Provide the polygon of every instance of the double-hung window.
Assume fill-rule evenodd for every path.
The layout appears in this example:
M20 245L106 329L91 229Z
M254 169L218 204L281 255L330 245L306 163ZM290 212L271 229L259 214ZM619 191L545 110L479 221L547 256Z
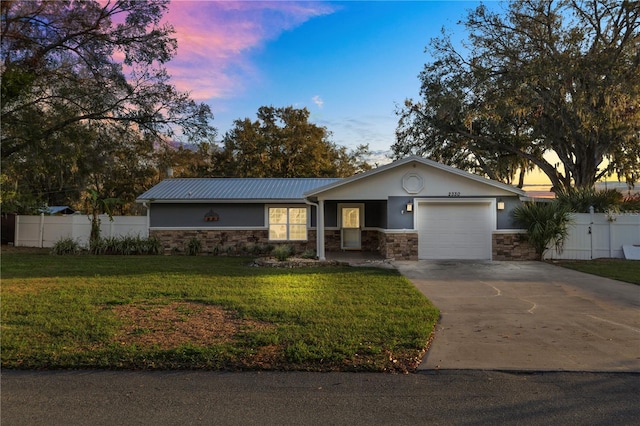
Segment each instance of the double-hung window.
M268 207L269 233L269 240L274 241L303 241L307 240L307 207Z

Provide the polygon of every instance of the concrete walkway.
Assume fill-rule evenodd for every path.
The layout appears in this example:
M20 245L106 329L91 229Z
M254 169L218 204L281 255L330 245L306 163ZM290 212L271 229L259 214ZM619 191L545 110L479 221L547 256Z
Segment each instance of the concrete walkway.
M393 263L427 297L441 310L441 320L436 329L435 337L420 370L454 369L486 369L490 370L640 372L640 286L598 277L540 262L490 262L438 261L398 262Z

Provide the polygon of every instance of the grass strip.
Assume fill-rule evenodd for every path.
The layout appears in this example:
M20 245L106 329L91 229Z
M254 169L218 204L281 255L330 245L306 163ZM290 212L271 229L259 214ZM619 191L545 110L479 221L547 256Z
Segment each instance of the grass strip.
M615 259L593 259L595 260L573 261L554 261L554 264L567 268L595 275L640 285L640 261L635 260Z

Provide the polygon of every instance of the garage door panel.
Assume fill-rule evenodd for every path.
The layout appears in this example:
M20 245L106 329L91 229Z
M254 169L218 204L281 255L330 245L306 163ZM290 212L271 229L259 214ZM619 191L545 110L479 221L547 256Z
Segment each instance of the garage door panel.
M419 247L419 258L424 259L491 259L491 225L490 204L484 203L420 203L418 219Z

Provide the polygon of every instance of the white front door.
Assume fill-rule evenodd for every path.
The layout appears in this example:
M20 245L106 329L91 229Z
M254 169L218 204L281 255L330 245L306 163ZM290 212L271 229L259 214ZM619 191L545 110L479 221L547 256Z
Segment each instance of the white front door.
M361 250L361 235L362 213L362 205L343 205L340 207L341 229L341 248L344 250Z

